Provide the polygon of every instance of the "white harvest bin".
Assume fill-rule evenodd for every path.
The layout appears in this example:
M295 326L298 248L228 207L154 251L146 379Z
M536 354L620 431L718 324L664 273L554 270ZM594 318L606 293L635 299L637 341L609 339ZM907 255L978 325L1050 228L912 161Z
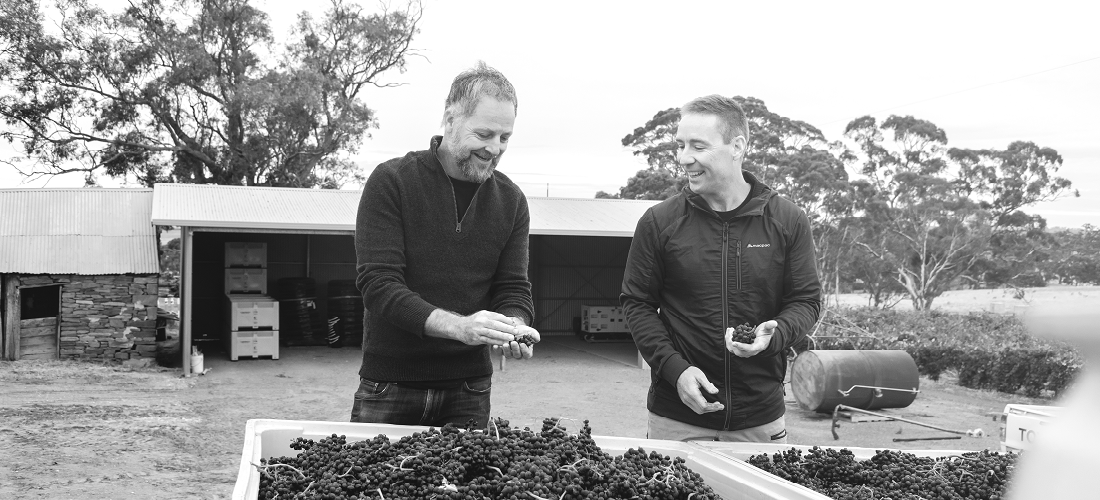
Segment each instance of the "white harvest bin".
M620 455L630 448L644 448L647 453L653 451L673 457L683 457L688 467L700 475L707 484L725 500L829 500L826 496L762 472L746 464L725 458L701 447L683 442L615 437L593 436L594 441L606 452L613 455ZM275 420L271 419L252 419L247 422L238 478L232 496L233 500L254 500L258 497L260 475L252 464L259 464L261 458L291 456L298 453L290 448L291 441L299 437L316 440L328 437L333 434L346 436L348 442L370 439L383 433L393 441L420 431L426 431L429 427L339 422Z

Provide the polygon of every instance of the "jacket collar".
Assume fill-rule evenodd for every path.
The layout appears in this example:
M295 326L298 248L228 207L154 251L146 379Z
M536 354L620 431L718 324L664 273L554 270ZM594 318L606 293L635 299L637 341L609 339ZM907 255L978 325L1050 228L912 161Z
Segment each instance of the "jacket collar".
M742 169L742 173L746 181L752 186L749 195L749 199L741 216L753 216L762 215L765 206L772 197L778 195L775 190L758 179L755 175L748 171ZM682 189L682 193L690 204L696 208L711 214L717 214L699 194L693 192L688 185Z

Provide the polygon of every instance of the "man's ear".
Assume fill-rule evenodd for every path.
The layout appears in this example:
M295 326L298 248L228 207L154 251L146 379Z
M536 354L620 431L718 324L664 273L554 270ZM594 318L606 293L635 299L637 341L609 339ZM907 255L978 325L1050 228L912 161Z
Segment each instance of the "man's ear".
M444 113L441 124L445 132L452 126L454 119L454 115L451 109L449 108L444 111Z
M747 144L743 136L740 135L733 138L729 145L729 150L732 157L736 160L743 160L747 151Z

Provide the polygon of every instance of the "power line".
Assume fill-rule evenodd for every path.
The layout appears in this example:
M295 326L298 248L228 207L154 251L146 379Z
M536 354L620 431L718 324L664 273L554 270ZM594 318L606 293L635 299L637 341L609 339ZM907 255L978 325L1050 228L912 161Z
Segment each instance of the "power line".
M872 115L934 100L978 89L1009 82L1061 69L1072 66L1089 62L1100 59L1100 56L1094 57L1059 66L1038 71L995 82L988 83L919 100L891 107L878 110L873 112L860 114L859 116ZM839 119L824 123L827 125L843 121Z

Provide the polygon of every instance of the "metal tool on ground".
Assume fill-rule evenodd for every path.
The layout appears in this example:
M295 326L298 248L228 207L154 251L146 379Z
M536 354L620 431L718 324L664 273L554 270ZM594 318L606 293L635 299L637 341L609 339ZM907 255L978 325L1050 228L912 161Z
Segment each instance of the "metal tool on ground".
M961 436L938 436L930 437L908 438L893 438L892 441L895 442L910 442L915 441L938 440L950 440L961 439Z
M891 419L929 428L954 434L963 435L970 437L984 437L985 434L981 428L963 431L951 429L894 416L886 415L879 413L843 405L837 405L833 411L832 424L831 429L834 440L839 440L839 436L836 430L839 426L839 411L846 411L863 413Z
M853 385L847 390L838 389L837 392L843 396L848 397L854 389L859 388L873 389L874 398L883 397L883 391L895 391L913 394L919 394L920 390L916 389L904 389L888 387L882 387L862 385Z

